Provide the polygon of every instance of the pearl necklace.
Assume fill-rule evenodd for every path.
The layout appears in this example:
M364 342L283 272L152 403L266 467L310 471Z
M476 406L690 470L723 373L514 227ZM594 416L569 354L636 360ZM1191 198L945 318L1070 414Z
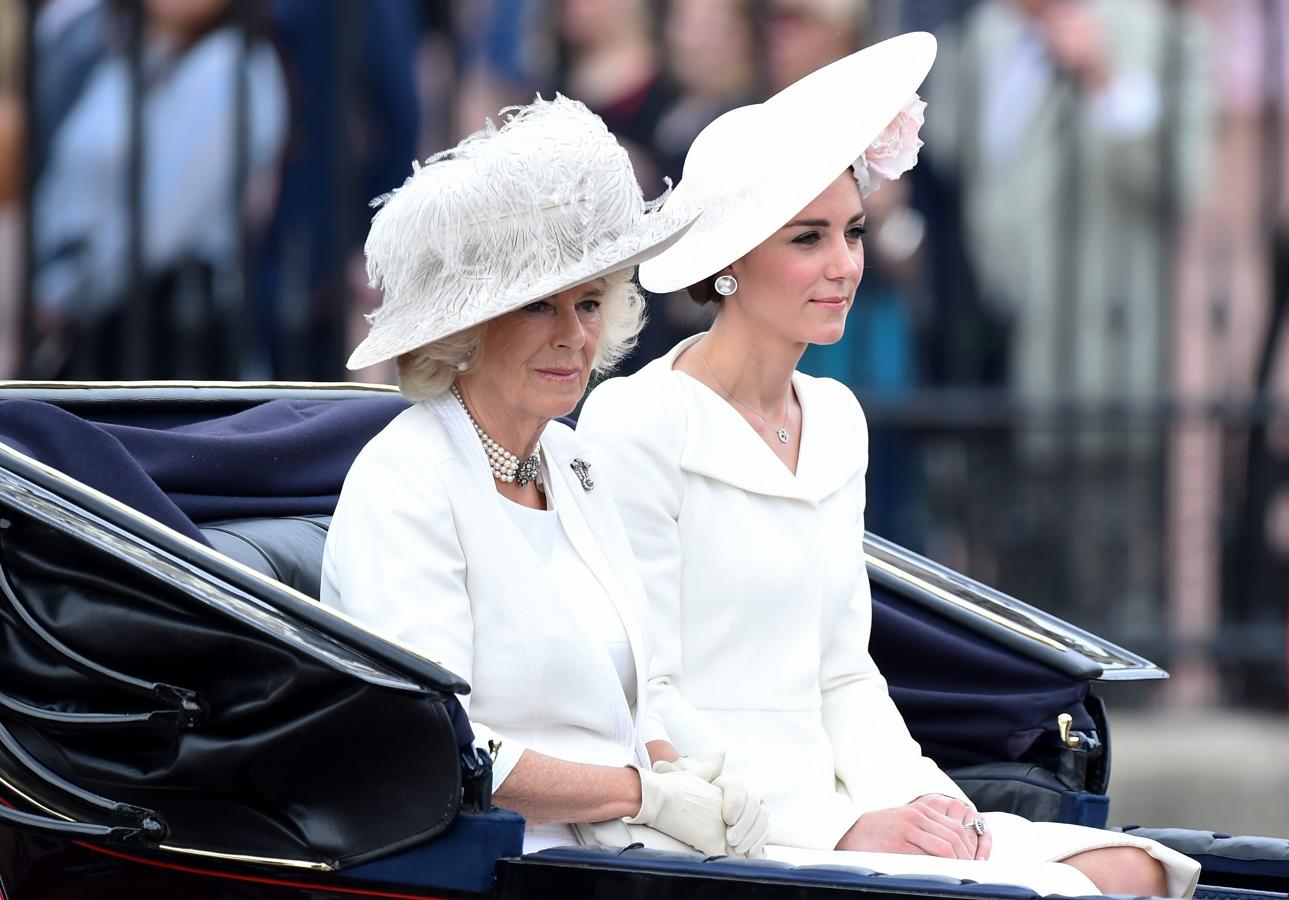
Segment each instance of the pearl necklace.
M770 427L766 416L758 409L740 398L722 382L708 362L696 344L693 348L694 352L720 388L731 398L750 410L760 418L765 428ZM785 406L785 415L783 424L775 431L776 436L781 443L788 444L791 438L787 425L790 415L790 404Z
M534 453L521 462L519 458L502 446L487 434L475 419L465 402L457 386L453 384L451 388L452 393L465 412L484 448L493 477L497 480L506 483L515 483L522 488L531 482L540 481L540 446L534 447Z

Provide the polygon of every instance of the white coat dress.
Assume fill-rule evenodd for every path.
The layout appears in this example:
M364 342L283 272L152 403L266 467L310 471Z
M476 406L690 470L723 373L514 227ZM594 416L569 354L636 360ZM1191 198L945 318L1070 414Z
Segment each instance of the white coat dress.
M798 850L771 853L797 862L811 858L800 851L830 851L863 812L903 805L927 793L965 796L914 742L868 651L872 602L862 549L868 429L855 396L839 382L793 373L793 385L803 413L797 473L790 472L735 409L707 386L672 367L675 359L696 335L629 377L609 380L591 392L577 426L615 492L651 605L654 652L649 677L650 701L681 753L702 756L719 749L726 750L726 771L766 798L770 812L769 843ZM1194 888L1199 866L1160 845L1118 834L991 813L995 864L1046 863L1096 846L1139 845L1166 863L1172 895L1188 894ZM828 854L832 858L887 857L878 870L956 872L966 865L966 877L987 880L978 863L878 854ZM1034 882L1036 888L1095 892L1090 881L1066 865L1055 881Z
M362 450L346 478L327 539L323 563L322 600L379 633L412 648L469 681L473 692L461 697L480 746L495 748L496 783L502 782L526 747L564 760L613 766L647 762L645 741L667 738L657 717L649 714L645 665L649 655L645 601L628 542L609 491L584 490L570 463L587 455L572 431L559 422L549 423L540 440L549 492L561 526L616 608L628 636L636 668L637 695L630 705L608 649L589 635L502 504L475 432L454 397L449 395L416 404L399 415ZM555 843L574 843L569 830Z

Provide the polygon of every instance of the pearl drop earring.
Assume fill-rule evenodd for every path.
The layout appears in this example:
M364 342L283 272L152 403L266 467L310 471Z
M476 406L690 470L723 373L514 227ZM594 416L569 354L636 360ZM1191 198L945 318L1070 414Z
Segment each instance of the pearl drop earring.
M732 275L724 274L715 279L714 288L717 293L723 296L728 296L732 295L737 291L739 286L737 279Z

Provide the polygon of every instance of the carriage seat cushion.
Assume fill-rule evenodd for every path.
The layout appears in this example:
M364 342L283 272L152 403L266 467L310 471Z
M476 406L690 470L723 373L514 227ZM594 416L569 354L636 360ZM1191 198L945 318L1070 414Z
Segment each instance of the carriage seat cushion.
M217 551L314 599L319 598L323 552L331 515L310 515L230 520L204 524L201 528L203 535Z
M499 859L517 857L522 853L525 820L518 814L495 807L483 814L460 813L446 831L435 839L406 848L387 857L342 870L339 877L424 889L484 892L492 889L495 869ZM404 894L391 894L387 896L408 896Z
M1147 828L1126 825L1125 832L1157 841L1200 862L1202 869L1201 884L1256 881L1264 890L1289 893L1289 839L1269 837L1229 835L1224 833L1180 828Z

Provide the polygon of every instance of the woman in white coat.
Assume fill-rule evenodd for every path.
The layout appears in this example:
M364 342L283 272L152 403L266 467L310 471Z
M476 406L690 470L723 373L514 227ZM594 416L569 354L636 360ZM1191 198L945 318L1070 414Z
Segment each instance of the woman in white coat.
M592 371L608 369L630 347L641 325L641 301L630 279L634 264L665 247L691 223L693 214L649 212L624 151L583 104L559 97L512 111L502 128L489 127L418 167L402 188L381 200L366 246L369 275L385 296L367 337L348 361L353 369L396 357L401 391L416 402L367 444L347 476L326 543L321 599L391 639L402 642L468 679L473 691L462 699L480 744L492 754L495 801L528 817L525 850L560 844L632 842L713 853L758 854L765 837L763 805L722 773L719 753L687 771L665 764L652 771L650 756L676 756L644 692L650 647L642 588L611 495L593 489L595 474L571 429L552 420L575 409Z
M771 810L769 855L800 860L803 854L781 848L847 852L845 858L887 872L942 871L979 880L1017 880L1043 891L1187 895L1194 887L1199 866L1159 844L1108 832L978 811L913 741L868 651L871 601L862 548L868 432L857 400L843 385L794 371L806 345L839 341L863 269L864 194L914 164L924 106L914 93L935 58L932 36L912 33L874 46L809 75L762 104L736 109L716 120L696 138L666 209L701 206L706 212L684 237L641 268L641 282L657 293L687 288L697 301L717 304L714 325L628 378L610 380L593 391L580 418L579 433L591 440L618 498L653 610L656 649L650 674L651 701L681 753L699 756L723 748L728 769L765 798Z

